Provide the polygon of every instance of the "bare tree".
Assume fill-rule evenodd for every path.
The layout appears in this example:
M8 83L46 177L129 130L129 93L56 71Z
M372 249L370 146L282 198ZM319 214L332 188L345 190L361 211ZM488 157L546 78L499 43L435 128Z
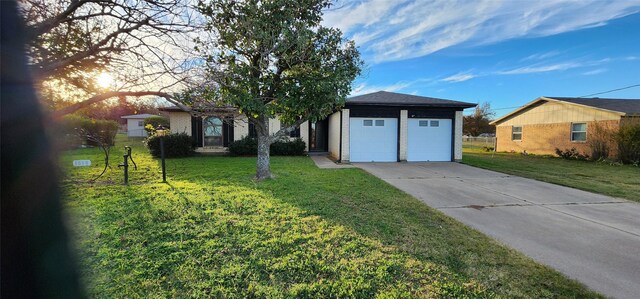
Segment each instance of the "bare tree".
M190 59L191 43L198 28L195 13L187 0L145 0L139 1L113 0L22 0L18 2L27 27L26 32L27 51L29 58L29 67L35 82L44 98L51 102L64 98L74 97L79 103L61 110L58 114L69 113L100 100L122 96L152 96L163 97L174 104L181 105L167 92L183 85L187 79L194 76L190 72L195 61ZM114 81L107 87L98 85L95 78L100 73L112 74Z

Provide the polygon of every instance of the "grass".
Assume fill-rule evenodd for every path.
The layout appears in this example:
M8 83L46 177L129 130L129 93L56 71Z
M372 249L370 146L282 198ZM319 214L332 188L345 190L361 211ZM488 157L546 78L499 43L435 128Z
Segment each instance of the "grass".
M140 168L131 172L131 186L121 186L122 172L115 168L94 184L79 183L80 179L100 171L99 165L84 169L69 168L65 187L68 209L89 294L93 297L139 298L194 297L241 298L309 298L417 298L421 297L476 298L494 297L525 298L601 298L581 285L426 206L417 200L359 169L319 169L306 157L272 157L272 170L278 178L262 182L254 182L255 158L197 157L167 160L168 184L160 183L159 161L150 158L138 144L134 148L134 157ZM94 150L67 151L61 161L68 166L73 159L99 159ZM121 156L118 148L113 157Z
M480 147L465 146L463 150L463 163L478 167L534 179L605 195L627 199L640 202L640 167L629 165L622 165L600 162L567 160L549 156L523 155L516 153L498 153L486 152Z

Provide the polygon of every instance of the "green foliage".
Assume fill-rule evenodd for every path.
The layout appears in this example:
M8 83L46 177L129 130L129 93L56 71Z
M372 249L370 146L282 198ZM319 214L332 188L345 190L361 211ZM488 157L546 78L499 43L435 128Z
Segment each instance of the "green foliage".
M233 156L251 156L257 154L257 139L245 135L242 139L231 142L228 147L229 153Z
M68 115L63 117L59 125L62 132L67 136L68 146L76 146L81 144L92 145L98 145L98 143L102 143L106 145L113 145L119 126L117 122L109 120L102 120L92 119L76 115Z
M617 143L618 149L618 160L624 163L637 165L640 164L640 122L631 122L629 123L623 123L620 127L615 137Z
M315 120L323 118L344 103L351 90L351 82L359 75L362 62L353 42L344 42L340 30L321 26L322 10L330 7L330 0L284 0L266 1L252 0L246 1L216 0L205 3L201 1L197 8L207 17L207 27L220 38L209 44L202 42L198 48L208 58L209 72L219 86L219 96L211 98L221 99L238 108L245 114L253 118L257 116L278 117L284 123L290 124L307 119ZM219 65L225 65L224 70L220 70Z
M270 149L270 155L277 156L296 156L303 155L307 146L301 138L297 138L292 140L282 140L272 143ZM253 138L246 136L241 139L233 142L229 144L229 151L232 156L253 156L257 155L257 148L258 146L256 138Z
M282 140L272 143L270 149L271 155L278 156L299 156L304 154L306 147L305 142L300 138L296 138L292 140Z
M160 125L164 126L165 128L169 128L170 126L170 122L168 118L163 116L151 116L144 119L144 125L145 131L150 134L154 133L156 128Z
M146 144L148 149L152 156L157 157L161 157L160 138L164 138L165 158L185 157L193 155L195 149L192 138L185 133L179 133L177 134L170 134L162 137L158 136L151 136L146 139Z
M589 155L583 154L579 152L576 148L567 149L563 150L556 148L555 151L557 155L561 158L571 160L587 160L589 159Z

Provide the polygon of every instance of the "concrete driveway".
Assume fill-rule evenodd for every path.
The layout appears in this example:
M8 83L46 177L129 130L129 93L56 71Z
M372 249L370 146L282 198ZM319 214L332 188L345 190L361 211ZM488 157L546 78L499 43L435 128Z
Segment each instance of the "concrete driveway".
M522 252L539 262L552 267L570 277L607 296L618 298L638 298L640 294L640 204L620 199L472 167L459 163L353 163L363 169L421 200L430 206Z

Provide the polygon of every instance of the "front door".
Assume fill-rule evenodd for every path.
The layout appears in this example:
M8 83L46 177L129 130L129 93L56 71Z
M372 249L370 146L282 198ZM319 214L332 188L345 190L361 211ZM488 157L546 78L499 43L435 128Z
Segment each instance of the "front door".
M314 123L310 121L309 136L309 151L328 151L328 124L327 120L323 120Z
M221 119L217 117L211 116L203 119L203 132L204 146L223 146L223 123Z

